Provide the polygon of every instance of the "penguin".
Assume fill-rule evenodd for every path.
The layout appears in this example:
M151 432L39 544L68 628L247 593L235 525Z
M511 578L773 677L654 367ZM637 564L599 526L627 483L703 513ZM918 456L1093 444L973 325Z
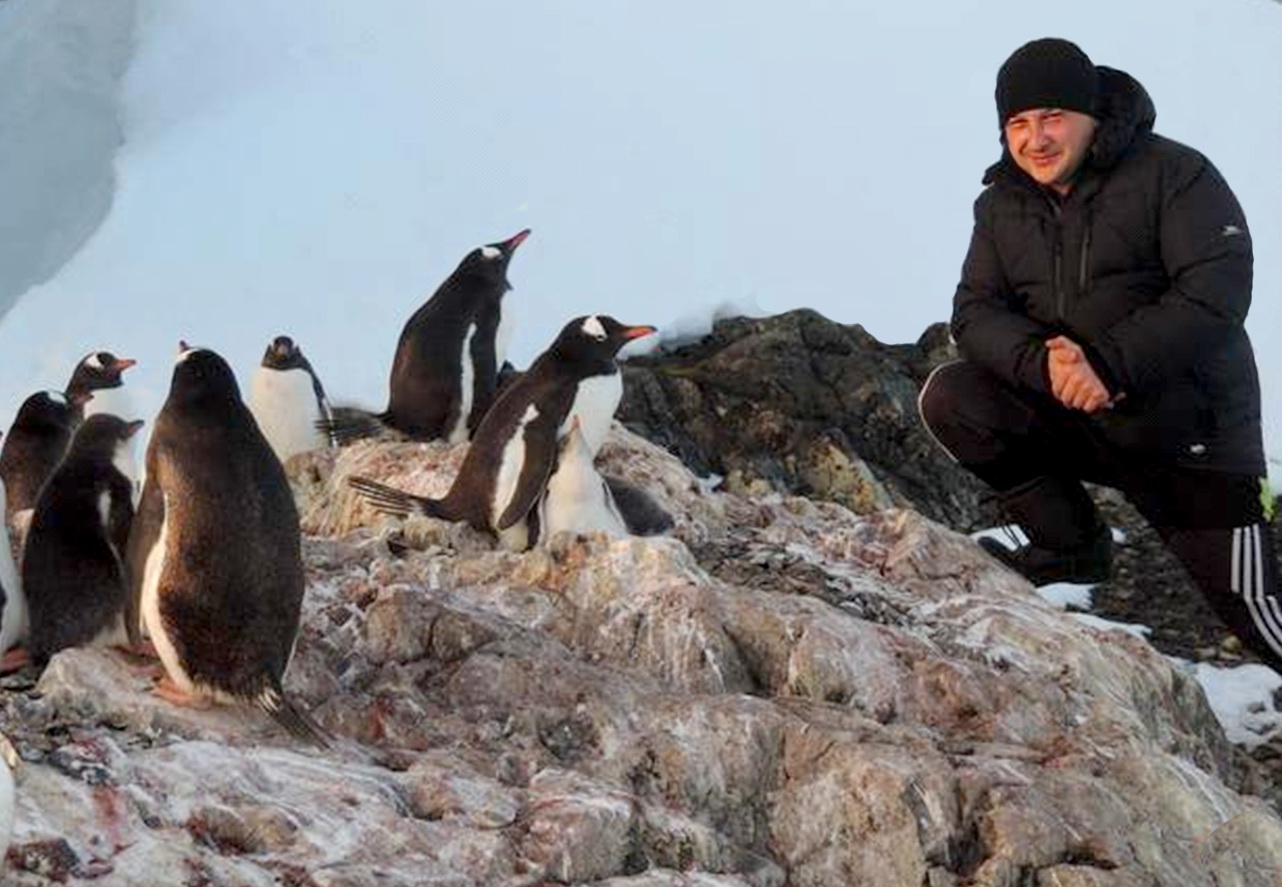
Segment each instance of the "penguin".
M43 487L34 510L22 558L22 583L28 599L30 626L28 647L32 661L41 666L63 648L85 645L125 645L128 641L124 622L128 587L124 561L133 515L133 482L118 465L143 421L127 421L110 414L90 415L75 433L67 455Z
M568 432L561 438L555 468L548 479L537 508L537 520L531 518L530 544L543 543L559 532L583 533L600 531L614 538L628 535L627 526L615 503L611 490L597 470L582 431L582 424L579 416L573 416Z
M503 296L512 288L506 274L515 250L530 236L530 229L525 229L508 239L471 250L431 297L409 319L401 332L389 378L389 398L387 410L375 416L347 408L326 427L342 442L376 433L380 425L392 428L415 440L444 439L452 443L468 441L493 401L497 390L499 370L504 364L513 326Z
M15 819L16 791L14 773L19 765L19 756L11 741L5 735L0 734L0 772L0 861L4 861L11 842Z
M136 364L136 360L117 357L109 351L94 351L84 356L74 368L65 390L73 400L84 399L83 408L76 411L77 423L85 417L98 413L110 413L128 421L136 419L135 410L124 388L123 372Z
M30 660L27 651L19 646L26 641L29 627L27 601L13 555L7 523L0 522L0 608L0 674L8 673L24 666ZM0 514L4 511L6 497L3 481L0 481Z
M319 727L285 695L282 682L297 639L304 585L299 518L285 472L243 401L232 369L217 352L181 343L166 401L156 419L146 454L146 480L128 544L127 561L132 588L126 625L135 644L140 620L158 652L167 677L157 688L157 694L178 704L203 704L212 699L253 702L296 737L322 747L329 743Z
M332 413L323 387L312 366L299 347L290 337L282 335L275 338L267 349L251 380L249 408L264 436L282 464L296 454L329 446L332 440L321 430L321 424L332 419Z
M78 413L92 395L80 393L70 396L58 391L42 391L29 396L22 405L0 449L0 478L5 483L7 494L6 516L10 519L19 512L33 507L42 486L65 454L78 419Z
M651 496L643 490L619 478L607 475L602 476L614 501L615 507L622 518L629 534L636 536L651 536L669 532L675 525L673 517Z
M441 500L415 496L365 478L353 477L348 482L377 507L389 513L405 515L413 511L452 521L465 521L477 529L496 533L505 547L520 550L531 544L527 518L543 494L557 458L560 440L566 436L577 417L588 460L593 459L603 443L622 394L622 380L615 355L627 342L657 332L653 326L627 326L606 315L591 315L570 320L553 343L527 370L507 387L481 423L449 492Z

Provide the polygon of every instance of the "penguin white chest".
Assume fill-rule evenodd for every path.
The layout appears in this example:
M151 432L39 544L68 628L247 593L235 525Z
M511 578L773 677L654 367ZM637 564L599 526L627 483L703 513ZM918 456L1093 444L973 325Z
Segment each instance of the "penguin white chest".
M26 598L12 554L7 525L0 519L0 587L4 594L3 610L0 614L0 655L24 640L29 628ZM3 482L0 480L0 517L5 513L5 498Z
M457 414L454 418L452 426L447 433L447 441L452 444L466 442L469 438L468 422L474 400L476 374L472 353L473 341L478 328L475 324L469 324L462 341L459 372L460 386Z
M84 406L84 414L86 418L98 414L107 414L116 416L127 421L133 420L141 417L137 415L130 397L123 385L112 388L95 389L92 397Z
M294 455L325 446L327 442L325 437L315 425L322 417L311 375L304 369L277 370L259 366L252 379L249 406L261 431L282 463Z
M166 549L169 542L169 504L166 496L165 517L152 549L145 556L140 602L140 617L144 631L151 640L170 678L183 690L192 692L193 684L178 654L177 649L164 624L160 609L160 584L164 572Z
M582 380L577 387L574 400L558 431L558 438L565 437L577 415L582 433L589 455L594 458L607 437L614 415L623 394L622 373L617 372L607 375L592 376Z

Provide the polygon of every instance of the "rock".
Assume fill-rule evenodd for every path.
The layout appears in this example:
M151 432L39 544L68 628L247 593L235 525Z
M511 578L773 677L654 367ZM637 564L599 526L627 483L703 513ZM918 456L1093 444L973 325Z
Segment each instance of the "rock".
M435 493L448 485L462 448L375 441L295 461L291 468L306 517L304 624L285 687L337 740L325 751L302 747L252 706L178 709L151 693L156 667L109 649L70 649L55 656L33 692L0 693L0 726L21 754L10 883L82 882L109 872L111 885L539 885L770 887L864 883L898 887L989 885L1272 884L1258 860L1281 858L1282 821L1266 802L1243 795L1258 771L1227 743L1198 686L1139 638L1089 628L1048 605L966 538L900 506L859 515L839 504L780 495L747 497L712 491L672 456L618 426L600 456L614 474L645 489L677 518L671 535L647 539L564 535L523 555L501 550L486 535L427 520L399 524L368 512L345 491L344 478L357 473Z
M839 325L807 308L764 319L732 318L719 320L704 339L625 362L625 395L618 416L628 428L675 453L697 474L723 476L727 492L758 497L768 492L793 493L837 502L858 513L909 503L927 516L960 528L975 528L983 522L982 486L957 466L933 441L917 416L917 394L933 366L956 356L944 324L935 324L913 345L884 345L857 325Z

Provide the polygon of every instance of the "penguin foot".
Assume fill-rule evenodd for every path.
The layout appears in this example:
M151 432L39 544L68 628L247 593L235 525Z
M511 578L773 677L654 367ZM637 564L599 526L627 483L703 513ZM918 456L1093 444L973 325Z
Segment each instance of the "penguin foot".
M175 705L200 710L206 710L212 707L213 701L209 696L190 692L181 688L166 675L155 686L152 691L157 696Z
M32 660L29 651L21 647L13 647L0 657L0 675L6 675L20 670L31 664Z

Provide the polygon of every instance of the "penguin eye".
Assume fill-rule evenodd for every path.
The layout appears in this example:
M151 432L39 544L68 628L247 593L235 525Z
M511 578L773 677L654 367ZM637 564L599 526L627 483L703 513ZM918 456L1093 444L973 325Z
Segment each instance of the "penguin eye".
M481 257L490 261L497 258L502 254L500 250L494 247L486 245L480 248Z

